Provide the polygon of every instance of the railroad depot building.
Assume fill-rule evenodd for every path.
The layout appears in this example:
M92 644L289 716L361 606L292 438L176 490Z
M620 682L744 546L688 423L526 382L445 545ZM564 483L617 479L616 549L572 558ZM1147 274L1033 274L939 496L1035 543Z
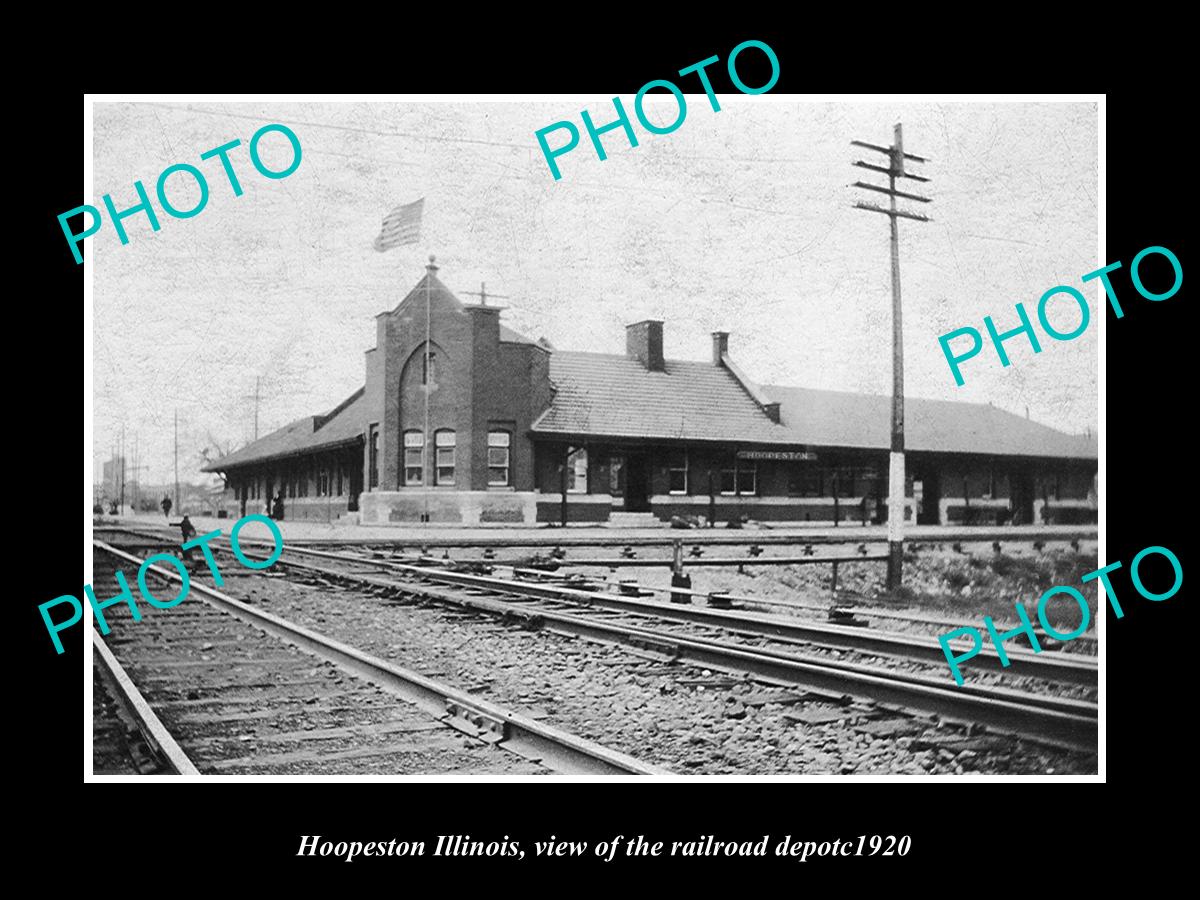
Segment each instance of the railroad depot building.
M226 479L225 508L232 516L269 510L283 519L334 520L354 513L363 524L435 522L462 524L568 522L647 524L686 515L721 524L739 518L778 523L878 523L886 520L890 397L752 383L734 361L727 332L714 332L708 362L663 359L663 322L645 321L627 326L625 355L560 350L522 336L501 324L501 307L462 303L439 279L432 263L426 274L395 309L376 316L376 346L365 353L365 385L326 414L305 417L204 467ZM906 398L906 518L919 524L1090 523L1097 521L1096 437L1069 435L991 406Z

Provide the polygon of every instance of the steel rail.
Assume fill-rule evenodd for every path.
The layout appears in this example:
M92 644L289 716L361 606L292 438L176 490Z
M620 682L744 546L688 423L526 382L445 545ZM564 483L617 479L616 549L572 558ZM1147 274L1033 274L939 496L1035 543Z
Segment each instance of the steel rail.
M808 622L792 617L759 614L660 602L610 593L535 582L513 581L382 560L363 559L307 548L288 548L288 552L408 573L447 584L488 589L687 622L720 627L761 636L944 664L947 659L938 641L895 632L872 631L858 627ZM1096 661L1089 657L1045 651L1039 654L1017 648L1005 651L1013 664L1005 668L995 650L983 649L970 663L983 670L1041 678L1058 682L1095 687L1099 679ZM968 642L958 639L950 645L960 652L968 648Z
M590 582L620 587L622 585L644 591L662 594L674 594L679 593L699 597L709 597L716 593L729 601L822 613L828 612L831 608L830 604L823 605L792 600L740 594L724 591L701 591L670 586L656 586L630 580L615 579L583 575L570 575ZM836 609L842 613L890 619L918 624L951 628L961 627L963 622L946 619L936 619L920 614L869 606L852 606L836 604ZM553 570L512 567L514 572L523 576L532 576L550 580L564 580L564 576ZM1072 639L1084 643L1094 643L1097 639L1095 635L1085 634ZM423 557L419 561L434 564L446 562L436 557ZM504 567L505 563L487 559L488 566Z
M278 563L316 572L332 580L361 584L395 593L414 594L502 617L517 618L534 627L549 627L562 633L608 642L613 641L657 651L669 657L737 674L747 674L784 684L799 686L836 698L857 697L873 703L916 709L953 721L982 724L996 730L1014 733L1048 743L1090 751L1097 749L1097 704L1076 700L1030 696L1010 690L967 686L950 688L921 677L903 673L883 673L850 664L811 659L695 637L689 637L540 608L525 610L506 602L475 595L452 592L426 583L398 582L363 574L347 573L283 557ZM401 565L399 573L422 579L429 570Z
M889 556L881 554L851 556L771 556L765 555L741 557L687 557L684 562L685 568L762 566L775 565L841 564L867 562L884 562ZM607 568L630 567L670 567L675 563L671 558L653 557L646 558L630 557L605 558L561 559L556 561L563 567L576 567L585 566ZM477 559L453 560L457 562L480 564L497 562L497 560Z
M108 683L115 700L124 706L134 720L147 743L159 758L176 774L187 776L196 776L200 773L155 713L97 631L93 628L91 633L94 652L93 658L101 663L102 676Z
M513 547L549 548L560 547L621 547L629 545L672 547L677 541L687 545L715 546L886 543L886 532L874 527L846 526L842 535L765 532L743 532L737 535L711 534L704 530L672 531L670 537L651 534L605 535L508 536L500 529L494 537L439 536L435 534L378 538L372 537L355 538L353 543L365 546L462 548ZM1061 531L1040 526L1019 532L1010 527L973 526L946 531L927 531L919 526L906 530L906 543L990 542L1021 543L1039 541L1095 540L1098 533L1097 526L1070 527ZM346 543L346 538L288 538L289 546ZM927 526L932 530L941 526Z
M376 657L237 600L191 579L190 586L205 602L272 635L317 655L385 689L442 720L474 715L500 723L503 735L496 745L562 773L596 775L670 775L674 773L550 725L545 724ZM143 560L100 541L93 541L93 545L120 558L140 566ZM147 570L170 581L182 581L177 571L151 566ZM171 615L168 609L156 614Z
M838 609L846 613L948 628L962 627L963 622L941 619L877 607L839 606ZM721 595L731 601L784 608L821 612L827 612L830 607L766 597L757 597L720 591ZM420 556L410 559L415 562L438 564L447 562L499 566L509 566L509 561L493 559L452 560L429 556ZM659 593L682 593L694 596L710 596L713 592L704 592L673 587L659 587L635 584L638 589ZM849 562L867 560L885 560L887 556L849 557L803 558L807 562ZM512 565L513 571L539 575L546 578L557 577L557 570L527 569ZM622 565L643 565L650 566L670 564L671 560L654 558L618 563ZM137 530L131 527L100 528L96 531L117 531L136 534L159 539L160 535ZM557 559L558 570L586 565L585 561ZM363 546L359 541L327 541L322 541L321 546L332 544L348 547ZM319 553L315 545L296 547L289 542L289 548L301 553ZM1093 634L1085 634L1073 639L1077 642L1095 644L1099 638ZM622 582L606 579L591 578L587 580L616 585ZM255 539L242 539L243 544L268 543ZM378 563L382 561L363 558L354 560L366 563ZM693 557L684 560L685 568L693 563ZM749 560L736 561L743 566Z

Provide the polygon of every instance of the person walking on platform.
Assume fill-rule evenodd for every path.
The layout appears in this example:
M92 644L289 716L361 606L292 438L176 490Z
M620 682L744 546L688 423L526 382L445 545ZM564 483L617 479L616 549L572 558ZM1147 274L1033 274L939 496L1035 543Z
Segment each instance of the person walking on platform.
M160 504L164 512L164 516L169 518L170 511L173 505L170 497L165 495L164 496Z
M187 515L184 515L180 525L183 540L181 543L185 544L197 535L197 531ZM193 556L194 548L182 548L183 556L185 563L193 561Z

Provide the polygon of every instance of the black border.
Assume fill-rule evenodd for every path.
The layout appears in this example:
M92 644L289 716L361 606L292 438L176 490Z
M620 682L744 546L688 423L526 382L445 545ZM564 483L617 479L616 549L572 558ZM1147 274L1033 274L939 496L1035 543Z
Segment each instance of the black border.
M84 830L119 847L121 829L140 822L138 864L164 874L182 862L236 866L248 883L296 877L312 888L365 878L396 885L415 871L457 879L485 870L492 876L513 874L512 860L425 861L371 860L369 865L294 859L299 834L365 839L469 832L477 838L519 837L526 845L551 833L594 842L620 832L678 841L713 832L721 840L813 835L820 839L871 833L913 834L914 850L905 860L829 861L625 860L620 869L583 861L542 861L536 871L552 879L609 875L622 881L652 872L710 882L715 871L734 873L742 884L770 889L768 881L745 881L768 871L804 888L816 874L859 891L868 883L896 884L895 875L928 875L965 886L995 873L1031 886L1038 873L1068 875L1085 843L1095 846L1124 825L1158 831L1154 822L1118 822L1092 786L1070 789L1059 783L940 787L848 784L612 785L244 785L182 797L81 784L79 647L57 658L49 648L35 604L79 588L82 573L67 562L79 545L66 539L79 515L78 444L66 426L66 397L74 393L78 331L65 327L81 295L82 273L67 251L54 216L83 202L78 172L83 98L77 88L48 91L20 113L40 137L21 188L30 192L18 227L32 227L36 265L27 268L13 323L37 357L14 348L12 440L36 441L28 487L14 491L9 514L33 536L17 564L20 637L29 654L16 686L27 784L33 788L33 834L66 836L75 814L107 809ZM476 47L442 27L347 52L341 35L331 35L328 65L309 43L287 46L253 66L148 74L154 82L136 89L252 91L274 61L294 77L270 90L633 93L643 83L754 37L772 45L782 65L775 91L1114 90L1107 95L1108 261L1123 260L1127 268L1113 279L1124 301L1125 318L1108 317L1107 506L1109 559L1126 561L1148 544L1169 546L1189 571L1183 516L1188 514L1190 395L1187 287L1168 302L1150 303L1134 296L1126 274L1133 255L1150 244L1170 247L1187 270L1182 220L1188 148L1167 142L1179 103L1160 83L1117 85L1114 75L1086 73L1070 56L1045 84L1018 83L1017 67L1049 64L1015 23L989 39L940 47L924 64L907 57L904 71L863 60L883 51L879 40L858 41L821 24L741 28L725 22L721 34L701 37L637 27L585 43L577 27L523 41L482 39ZM1169 638L1187 638L1186 590L1157 605L1134 597L1125 572L1114 579L1127 615L1121 621L1107 614L1108 782L1128 788L1186 773L1190 760L1172 741L1187 723L1185 652ZM108 72L92 77L91 89L126 90ZM1074 53L1102 53L1079 34ZM117 853L115 866L134 864Z

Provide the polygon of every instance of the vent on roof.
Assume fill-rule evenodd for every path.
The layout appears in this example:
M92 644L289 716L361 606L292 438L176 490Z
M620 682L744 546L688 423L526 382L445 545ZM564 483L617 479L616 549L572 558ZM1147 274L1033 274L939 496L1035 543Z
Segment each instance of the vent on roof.
M656 320L646 320L627 326L627 354L630 358L639 360L649 371L665 371L663 351L663 322Z
M722 331L714 331L712 333L713 365L718 366L723 365L722 357L728 353L728 345L729 333Z

